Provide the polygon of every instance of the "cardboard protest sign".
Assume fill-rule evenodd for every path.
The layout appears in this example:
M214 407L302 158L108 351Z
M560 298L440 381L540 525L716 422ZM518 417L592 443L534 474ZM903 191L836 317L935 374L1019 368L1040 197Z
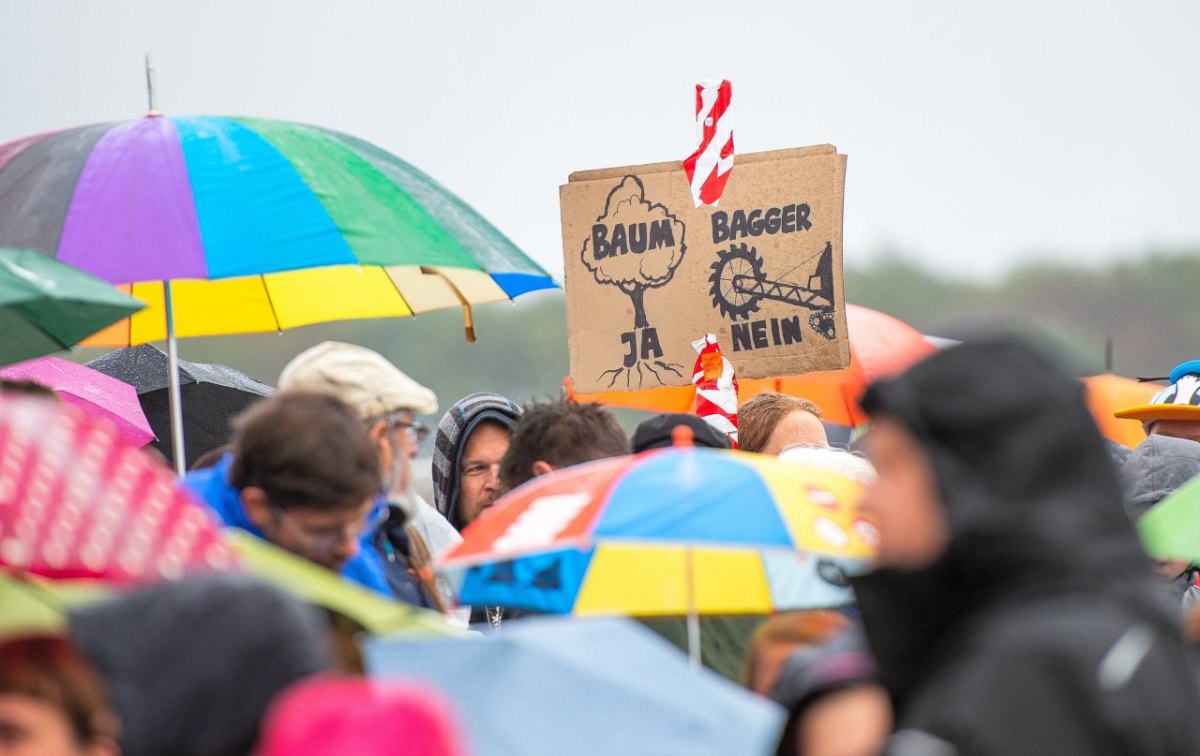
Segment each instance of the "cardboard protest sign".
M571 374L576 389L583 392L691 384L692 341L715 332L723 351L741 377L759 378L841 368L849 363L842 274L842 221L846 157L829 144L819 146L739 155L718 206L694 207L691 188L679 162L577 172L560 188Z

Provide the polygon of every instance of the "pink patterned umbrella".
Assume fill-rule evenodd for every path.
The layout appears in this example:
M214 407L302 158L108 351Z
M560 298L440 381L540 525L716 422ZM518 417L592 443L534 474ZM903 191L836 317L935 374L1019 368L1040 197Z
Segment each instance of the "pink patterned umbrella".
M120 441L112 423L68 405L12 394L0 397L0 566L53 579L87 578L126 583L178 578L189 572L232 570L236 563L214 517L193 500L168 469L143 452Z
M80 407L87 414L108 419L115 425L120 439L131 446L140 447L152 442L156 437L144 413L135 387L88 367L57 357L44 357L0 368L0 378L12 380L28 380L48 387L56 391L64 402Z

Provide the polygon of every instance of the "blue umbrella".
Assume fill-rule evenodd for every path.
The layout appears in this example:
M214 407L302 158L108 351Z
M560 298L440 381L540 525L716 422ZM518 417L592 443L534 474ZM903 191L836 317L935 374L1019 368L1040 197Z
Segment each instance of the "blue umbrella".
M618 618L591 619L539 618L504 623L504 632L480 640L372 639L365 650L368 671L375 676L399 676L423 681L442 691L453 703L476 756L514 756L612 754L765 755L774 753L784 717L782 709L706 670L692 667L678 650L635 622Z

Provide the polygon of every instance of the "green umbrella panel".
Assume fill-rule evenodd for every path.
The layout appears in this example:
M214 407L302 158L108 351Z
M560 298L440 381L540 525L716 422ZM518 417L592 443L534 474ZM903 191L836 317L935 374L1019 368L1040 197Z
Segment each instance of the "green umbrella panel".
M0 364L12 364L71 348L88 337L142 309L142 302L122 293L109 284L44 254L28 250L0 248Z
M1149 554L1157 559L1170 560L1187 560L1193 563L1200 563L1200 478L1196 478L1182 486L1150 508L1137 522L1137 527L1144 545Z
M411 635L466 635L465 631L454 626L440 614L387 599L367 589L350 582L322 567L296 556L244 531L230 528L226 530L227 540L238 556L243 570L253 576L281 587L307 603L328 609L354 620L368 632L378 636Z

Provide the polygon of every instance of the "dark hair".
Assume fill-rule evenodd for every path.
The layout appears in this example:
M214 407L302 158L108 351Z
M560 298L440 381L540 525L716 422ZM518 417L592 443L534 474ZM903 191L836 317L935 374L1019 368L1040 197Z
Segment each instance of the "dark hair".
M25 696L58 709L69 721L74 738L78 744L85 744L98 737L115 737L115 718L97 673L73 644L61 637L39 635L11 638L0 642L0 694Z
M601 405L562 400L528 406L513 431L509 447L501 463L500 476L502 486L510 490L533 478L532 467L536 461L543 461L556 469L576 464L630 453L630 443L612 413Z
M738 436L739 448L744 451L759 452L766 447L768 440L778 424L787 416L796 411L808 412L819 419L821 415L820 409L809 400L772 391L765 391L756 395L739 407L738 414Z
M226 454L232 451L232 444L224 444L205 452L195 459L189 467L189 472L201 470L215 467Z
M32 380L22 379L6 379L0 378L0 392L36 397L60 402L60 397L54 389Z
M234 420L233 459L229 480L238 491L251 486L262 488L270 502L282 508L310 508L327 510L357 507L380 490L382 479L378 452L361 421L349 407L332 395L296 391L281 393L253 405Z

